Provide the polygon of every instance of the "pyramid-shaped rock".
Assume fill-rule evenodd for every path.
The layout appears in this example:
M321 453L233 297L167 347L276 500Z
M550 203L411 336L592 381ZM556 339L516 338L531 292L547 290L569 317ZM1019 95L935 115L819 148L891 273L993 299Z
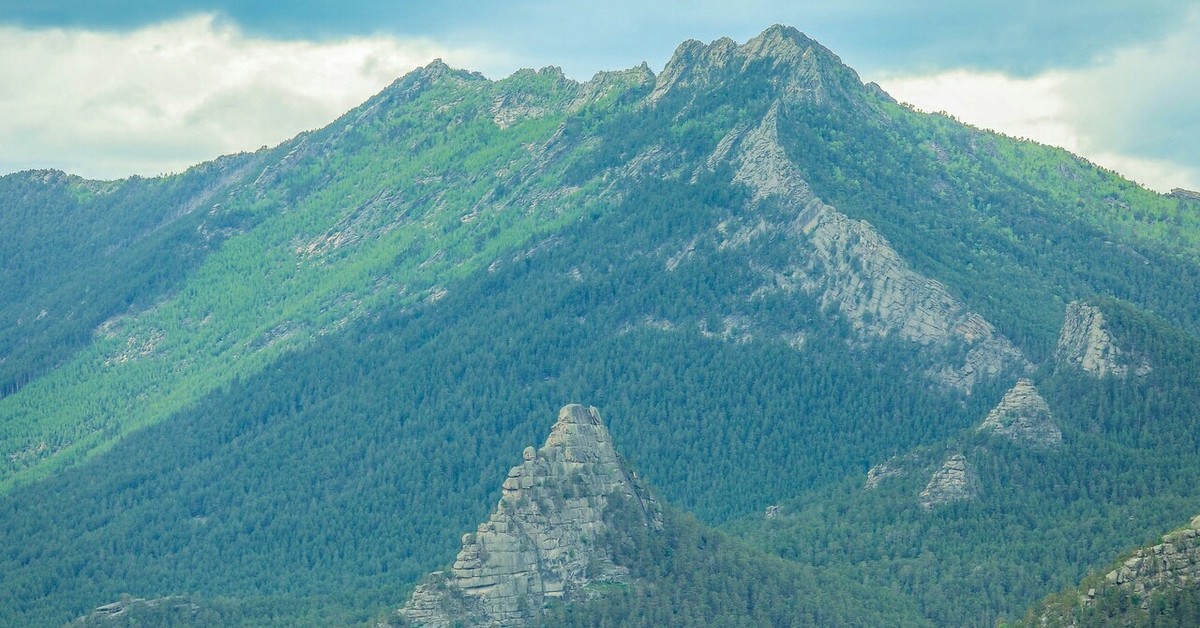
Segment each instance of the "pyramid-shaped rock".
M1062 443L1061 430L1055 422L1047 403L1037 390L1032 381L1022 378L1010 389L977 429L982 432L991 432L1005 437L1015 442L1028 444L1038 447L1054 447Z
M411 600L397 614L404 625L432 626L473 625L503 626L522 625L533 619L548 600L573 596L591 582L619 582L628 578L628 570L614 563L606 541L628 532L614 528L608 515L614 505L631 509L639 525L662 528L660 505L629 469L616 451L597 410L577 404L564 407L542 448L526 447L522 463L512 468L504 482L502 497L493 514L472 533L465 534L461 551L449 572L435 572L416 588Z

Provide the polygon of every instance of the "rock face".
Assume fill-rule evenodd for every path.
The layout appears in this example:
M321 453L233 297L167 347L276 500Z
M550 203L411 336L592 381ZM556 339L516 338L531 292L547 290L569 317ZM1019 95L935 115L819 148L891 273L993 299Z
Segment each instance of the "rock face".
M921 506L927 510L939 505L956 501L968 500L976 497L979 492L978 479L975 473L962 454L955 454L948 458L940 469L934 472L924 490L920 493L919 502Z
M656 102L672 91L684 89L694 85L718 82L733 72L741 72L754 63L768 63L775 67L776 82L785 94L810 102L823 103L838 100L845 102L847 93L861 89L859 77L833 53L794 28L775 24L740 46L732 39L722 38L707 45L697 40L689 40L679 46L660 74L649 100Z
M1169 194L1170 196L1181 199L1193 201L1200 201L1200 192L1198 192L1182 188L1173 188Z
M1109 376L1124 378L1131 373L1137 376L1147 375L1152 369L1147 359L1128 353L1116 346L1100 309L1086 303L1077 301L1068 304L1063 326L1055 351L1055 359L1058 364L1073 368L1077 368L1098 378Z
M959 364L934 359L930 374L941 382L969 393L978 380L1008 370L1028 370L1032 367L1019 350L982 317L970 311L940 283L914 271L886 239L867 222L852 219L816 197L779 141L778 107L773 107L758 127L724 139L709 162L715 162L731 152L737 168L734 180L752 189L755 202L779 203L790 218L786 225L750 225L726 240L731 247L752 240L758 233L774 236L782 234L797 241L797 254L787 266L773 269L764 290L800 290L817 295L822 305L840 311L863 339L895 337L917 344L929 355L951 348L966 348Z
M876 464L868 470L864 488L869 489L877 488L882 480L889 478L904 476L915 470L922 462L921 457L914 453L910 453L902 456L895 456L881 463Z
M1144 608L1149 602L1151 594L1168 590L1200 587L1200 516L1192 519L1190 526L1165 535L1160 544L1138 550L1118 568L1106 574L1105 581L1107 585L1115 585L1129 590L1140 597ZM1093 593L1084 599L1086 604L1094 597Z
M165 611L176 617L184 620L192 618L201 608L185 596L172 596L147 599L124 595L119 600L96 607L92 612L72 622L71 626L115 626L121 619L158 608L160 612ZM128 624L121 625L139 625L138 619L134 619Z
M760 116L734 123L693 176L731 166L735 183L744 185L751 195L747 207L735 208L708 231L682 241L662 255L665 269L670 272L709 251L747 251L755 280L744 283L743 304L724 303L707 318L722 324L701 329L703 335L733 342L773 336L802 351L811 328L787 328L789 321L761 320L754 305L766 297L815 299L824 311L840 315L850 324L853 341L864 345L893 340L914 344L919 357L915 366L941 385L969 394L978 381L999 375L1033 370L1022 352L985 320L952 295L942 283L918 273L870 223L852 218L818 198L785 146L788 110L799 106L858 109L873 116L871 90L832 53L793 29L775 26L740 46L728 38L706 45L694 40L683 43L656 79L649 101L653 103L691 89L704 90L759 64L770 64L774 77L769 90L773 100ZM630 177L662 177L679 167L669 152L656 145L642 151L621 174Z
M540 449L526 448L522 463L512 468L503 484L502 497L490 519L478 526L477 532L464 535L462 548L450 572L436 572L415 590L411 599L398 613L402 625L433 626L520 626L536 618L548 599L577 596L591 582L618 582L627 578L627 570L613 562L604 540L623 531L612 528L604 515L618 499L631 507L642 525L662 528L660 504L627 468L615 449L596 409L577 405L564 406L545 444Z
M1037 390L1032 381L1022 378L1010 389L977 429L981 432L990 432L1000 435L1018 443L1022 443L1041 448L1055 447L1062 443L1062 434L1051 413L1047 403Z

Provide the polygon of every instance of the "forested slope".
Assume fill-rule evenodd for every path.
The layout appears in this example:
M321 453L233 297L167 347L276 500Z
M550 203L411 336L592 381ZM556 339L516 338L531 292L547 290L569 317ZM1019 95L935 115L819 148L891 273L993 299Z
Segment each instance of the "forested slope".
M1196 408L1200 407L1200 341L1118 301L1102 303L1115 341L1154 366L1146 375L1098 376L1058 363L1048 364L1033 377L1063 435L1060 445L1038 447L971 429L954 438L879 463L872 483L865 473L834 487L782 503L775 519L740 522L735 528L786 558L821 566L841 565L867 582L898 582L913 592L926 616L939 625L989 623L1000 617L1018 617L1048 590L1059 590L1115 558L1133 542L1147 542L1174 527L1200 506L1200 476L1194 460L1199 449ZM951 454L962 454L976 490L969 498L930 506L922 503L921 492L932 483L931 474Z

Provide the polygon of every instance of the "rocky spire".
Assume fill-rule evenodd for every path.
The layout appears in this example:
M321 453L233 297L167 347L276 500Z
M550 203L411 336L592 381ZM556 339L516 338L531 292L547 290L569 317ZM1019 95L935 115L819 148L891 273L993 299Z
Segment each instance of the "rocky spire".
M1038 391L1031 380L1022 378L1010 389L977 429L981 432L991 432L1005 437L1015 442L1029 444L1035 447L1055 447L1062 443L1061 430L1055 422L1047 403Z
M615 452L611 439L596 409L573 404L562 408L546 442L540 449L525 448L522 463L512 468L504 482L501 500L488 520L463 537L462 549L449 572L434 572L415 591L410 601L397 614L402 625L432 626L475 625L503 626L522 625L535 618L549 599L573 597L591 582L619 582L629 577L626 569L613 562L606 540L629 532L613 528L605 513L619 500L632 510L643 525L662 528L660 505Z

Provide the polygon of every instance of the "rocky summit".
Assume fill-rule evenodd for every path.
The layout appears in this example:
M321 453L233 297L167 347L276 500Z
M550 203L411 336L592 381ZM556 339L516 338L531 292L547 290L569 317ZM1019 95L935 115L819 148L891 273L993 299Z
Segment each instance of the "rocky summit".
M658 502L627 467L617 452L596 408L573 404L562 408L546 442L540 449L525 448L522 463L512 468L503 484L502 496L489 520L479 525L476 532L463 535L462 548L450 570L430 574L396 616L400 625L427 626L521 626L537 617L546 602L581 595L588 584L596 582L620 582L628 579L628 570L612 561L608 541L624 532L611 525L605 515L620 499L630 506L643 525L662 528L662 515Z
M1161 195L1061 150L984 131L898 103L795 28L774 26L748 41L685 42L663 68L641 65L576 82L557 69L523 70L498 81L436 61L407 74L337 120L278 145L161 177L98 182L46 171L0 175L0 574L0 626L63 625L97 610L146 625L355 625L367 619L429 625L992 625L1200 512L1200 281L1200 205L1190 193ZM666 517L619 459L595 411L573 405L539 449L566 398L603 400L615 441L654 483ZM135 602L185 597L187 604Z

